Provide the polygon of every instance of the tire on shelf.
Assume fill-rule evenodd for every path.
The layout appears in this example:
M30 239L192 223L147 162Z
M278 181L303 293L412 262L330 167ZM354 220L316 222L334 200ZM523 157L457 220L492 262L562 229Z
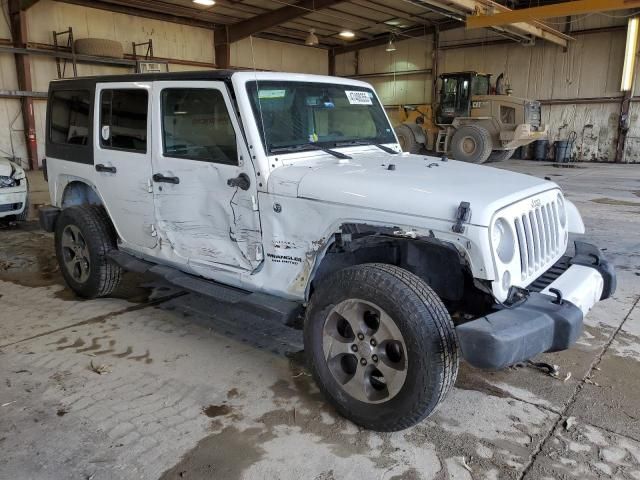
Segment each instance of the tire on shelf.
M453 386L458 372L459 355L454 325L442 301L422 279L408 271L393 265L372 263L348 267L335 272L319 283L312 296L306 312L304 331L305 354L314 379L329 402L345 417L357 424L376 431L398 431L416 424L431 414Z
M74 44L75 52L81 55L96 56L103 57L120 58L124 58L124 52L122 44L118 41L114 40L94 38L84 38L75 40Z

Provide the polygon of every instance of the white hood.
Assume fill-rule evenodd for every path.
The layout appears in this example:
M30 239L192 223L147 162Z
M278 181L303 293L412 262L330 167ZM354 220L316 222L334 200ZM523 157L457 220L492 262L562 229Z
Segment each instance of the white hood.
M350 160L339 160L325 153L273 170L269 179L269 191L274 194L293 195L303 198L446 220L454 218L461 201L470 202L472 212L471 223L480 226L488 226L494 213L507 205L550 189L558 188L556 184L526 175L489 167L449 160L445 162L438 158L407 154L393 155L369 150L364 152L348 153L354 157ZM395 165L395 170L389 170L389 164Z
M7 159L3 158L0 158L0 176L11 176L13 173L15 168L15 172L17 172L21 169L19 167L11 162Z

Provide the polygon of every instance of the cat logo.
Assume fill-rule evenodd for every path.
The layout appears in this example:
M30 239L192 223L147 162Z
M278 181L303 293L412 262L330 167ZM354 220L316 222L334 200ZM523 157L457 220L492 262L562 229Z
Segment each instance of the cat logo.
M473 101L472 104L472 109L478 109L486 107L490 104L489 103L488 101Z

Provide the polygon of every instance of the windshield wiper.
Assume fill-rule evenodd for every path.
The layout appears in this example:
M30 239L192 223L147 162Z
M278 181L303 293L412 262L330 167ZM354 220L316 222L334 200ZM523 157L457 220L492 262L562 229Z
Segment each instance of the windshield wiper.
M271 153L287 152L291 152L309 150L320 150L330 154L340 159L351 159L352 157L341 152L336 151L320 145L315 143L306 143L308 144L303 144L281 147L271 148Z
M353 140L355 141L336 142L335 147L353 145L359 146L372 145L378 148L387 153L392 154L396 154L400 153L391 148L381 144L364 141L357 141Z

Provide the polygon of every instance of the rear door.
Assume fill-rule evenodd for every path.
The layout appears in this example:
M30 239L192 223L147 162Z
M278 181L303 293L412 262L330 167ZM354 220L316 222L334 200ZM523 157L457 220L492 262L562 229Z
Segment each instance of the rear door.
M186 262L193 267L212 267L235 271L251 271L262 261L262 252L255 172L226 85L219 81L203 82L165 81L154 82L153 97L155 130L158 134L153 143L153 185L157 227L164 246L166 240L178 263Z
M133 83L105 83L96 85L95 108L95 119L96 125L94 143L95 147L94 162L96 184L106 207L121 239L132 246L152 248L156 245L154 226L154 207L151 186L151 133L150 118L151 84L143 82Z

